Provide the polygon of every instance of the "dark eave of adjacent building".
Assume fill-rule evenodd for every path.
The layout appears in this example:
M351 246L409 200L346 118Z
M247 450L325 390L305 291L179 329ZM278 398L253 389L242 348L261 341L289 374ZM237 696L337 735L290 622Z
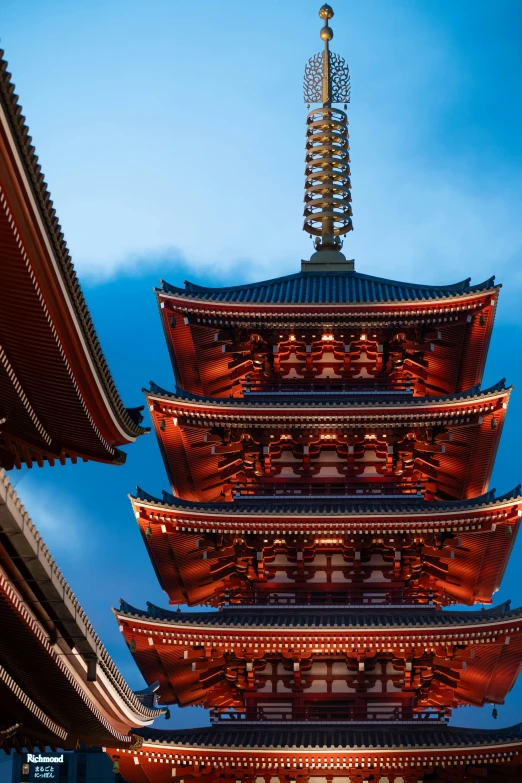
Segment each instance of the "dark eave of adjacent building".
M61 623L77 649L86 659L94 654L105 673L121 693L131 708L148 717L155 717L158 711L144 710L140 701L121 675L78 600L67 582L60 569L17 495L5 472L0 469L0 540L6 542L18 569L23 568L26 578L22 587L26 585L36 588L41 597L41 602L47 615L50 611L57 623Z
M4 472L0 471L0 589L2 612L10 620L1 644L2 686L8 689L5 698L19 704L13 708L15 712L27 712L31 723L29 727L22 724L20 731L36 745L41 739L35 724L42 716L41 706L49 703L49 690L56 692L56 716L50 715L44 740L50 741L53 733L50 718L58 725L63 724L67 727L66 737L55 736L56 744L66 747L75 733L103 742L116 739L126 745L130 744L129 729L151 723L161 713L152 703L148 694L133 692L119 671L64 577ZM41 687L29 686L32 675L30 667L19 670L17 662L22 654L33 661L42 678ZM4 714L0 698L0 720L4 723L13 713ZM24 689L29 694L32 708L23 697Z
M126 408L120 397L103 352L62 232L32 141L6 62L0 49L0 104L23 170L48 240L64 291L64 308L73 313L77 328L88 358L88 362L92 366L103 397L103 404L121 432L120 445L134 440L149 430L140 425L141 419L140 408Z

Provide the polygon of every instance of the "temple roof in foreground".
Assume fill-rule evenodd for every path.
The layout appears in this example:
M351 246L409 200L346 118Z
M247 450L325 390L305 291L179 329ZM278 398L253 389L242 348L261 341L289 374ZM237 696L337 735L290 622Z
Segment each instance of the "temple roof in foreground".
M183 612L168 610L147 602L147 610L138 609L122 600L116 615L171 625L220 628L284 628L295 629L306 628L323 630L373 628L381 629L430 627L479 626L522 618L522 607L511 610L509 601L486 610L473 611L437 610L422 608L413 610L389 609L379 611L374 607L370 610L334 610L326 608L322 610L312 607L301 609L290 607L286 610L277 610L261 608L228 608L220 611L192 612Z
M57 745L64 748L74 748L78 741L93 744L112 742L128 747L133 740L129 729L150 724L161 712L155 708L154 688L136 693L129 686L114 663L17 496L5 473L0 470L0 673L0 748Z
M8 469L23 462L29 467L36 462L82 458L117 463L125 459L118 447L132 442L149 430L141 426L141 408L126 408L122 402L105 358L60 225L6 62L0 49L0 247L2 258L2 285L0 289L0 330L2 334L2 349L0 419L5 418L0 439L0 465Z
M196 300L230 303L261 304L331 304L415 302L452 298L489 291L497 288L494 277L475 285L470 285L470 278L454 284L446 285L430 285L401 282L355 272L301 272L261 282L227 287L205 287L186 281L184 288L174 286L162 280L160 292Z
M325 498L320 500L313 498L286 496L280 500L246 496L231 503L215 502L200 502L185 500L164 491L162 500L137 487L133 500L187 513L204 514L214 514L224 516L244 516L250 514L276 514L291 517L304 514L327 516L352 515L378 515L387 514L401 516L408 514L433 514L442 515L461 512L491 509L522 499L521 485L517 485L514 489L497 497L494 489L474 498L460 500L438 501L429 501L411 495L398 496L393 499L380 499L370 496L363 500L353 499Z
M401 726L345 727L329 726L319 727L303 726L287 728L282 726L272 727L238 727L215 726L193 729L168 730L144 729L134 732L144 739L146 744L169 745L208 748L256 748L263 749L322 748L361 749L390 748L421 748L496 745L519 742L522 736L522 723L507 728L494 730L474 729L438 725L429 727Z

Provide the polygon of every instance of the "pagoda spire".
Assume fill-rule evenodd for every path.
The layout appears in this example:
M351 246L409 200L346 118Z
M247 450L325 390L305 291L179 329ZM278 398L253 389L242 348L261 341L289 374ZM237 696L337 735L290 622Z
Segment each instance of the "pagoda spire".
M311 58L306 65L304 80L304 99L308 106L316 102L323 105L308 112L306 149L304 230L314 237L316 251L309 261L302 261L302 271L353 271L353 261L347 261L342 251L342 236L353 229L352 222L348 120L346 112L332 105L343 102L345 110L350 99L350 79L348 66L343 58L330 51L329 44L333 37L333 29L328 25L334 14L332 7L324 3L318 13L324 23L319 35L324 42L324 50Z

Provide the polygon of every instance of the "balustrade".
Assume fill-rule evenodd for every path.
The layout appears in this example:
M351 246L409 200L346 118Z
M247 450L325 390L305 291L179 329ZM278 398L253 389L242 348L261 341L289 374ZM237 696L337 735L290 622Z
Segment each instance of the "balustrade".
M301 706L275 703L249 706L243 710L213 708L211 715L211 723L241 723L250 722L271 723L304 722L321 723L352 722L361 723L372 722L381 724L407 722L446 723L449 718L449 711L444 709L419 709L406 705L388 704L355 706L345 702L341 703L317 704L311 703Z
M276 591L268 592L257 590L241 596L241 605L233 605L239 609L242 605L247 606L285 607L296 606L371 606L385 609L391 606L405 606L423 608L427 606L434 606L432 591L417 589L414 595L404 594L403 588L394 591L370 592L368 588L354 589L347 591L313 591L293 588L288 590L280 589Z
M241 385L244 396L276 395L283 395L346 394L355 396L367 394L372 396L389 395L394 397L399 396L413 397L413 388L408 380L397 380L386 377L381 378L341 379L302 379L298 378L261 380L251 380L247 378Z
M350 480L308 481L299 477L294 478L260 477L257 481L238 481L235 486L234 495L235 499L239 500L243 497L255 496L266 497L292 496L315 497L365 497L372 496L376 498L390 496L423 499L426 486L420 482L402 482L393 477L388 480L373 481L354 478Z

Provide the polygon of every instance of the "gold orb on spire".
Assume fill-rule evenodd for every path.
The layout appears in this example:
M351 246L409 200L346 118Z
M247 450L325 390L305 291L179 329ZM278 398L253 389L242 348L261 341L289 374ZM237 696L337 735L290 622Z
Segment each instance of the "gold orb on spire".
M332 28L327 25L325 25L321 28L320 35L320 36L323 41L331 41L333 38L333 32Z
M333 18L334 14L333 9L328 4L324 4L319 10L319 14L320 18L324 20L324 25L320 32L320 36L323 41L327 42L333 40L333 31L331 27L329 27L328 22L329 19Z
M321 19L327 20L333 18L334 14L334 12L331 6L327 4L325 4L320 8L319 13L319 15Z

